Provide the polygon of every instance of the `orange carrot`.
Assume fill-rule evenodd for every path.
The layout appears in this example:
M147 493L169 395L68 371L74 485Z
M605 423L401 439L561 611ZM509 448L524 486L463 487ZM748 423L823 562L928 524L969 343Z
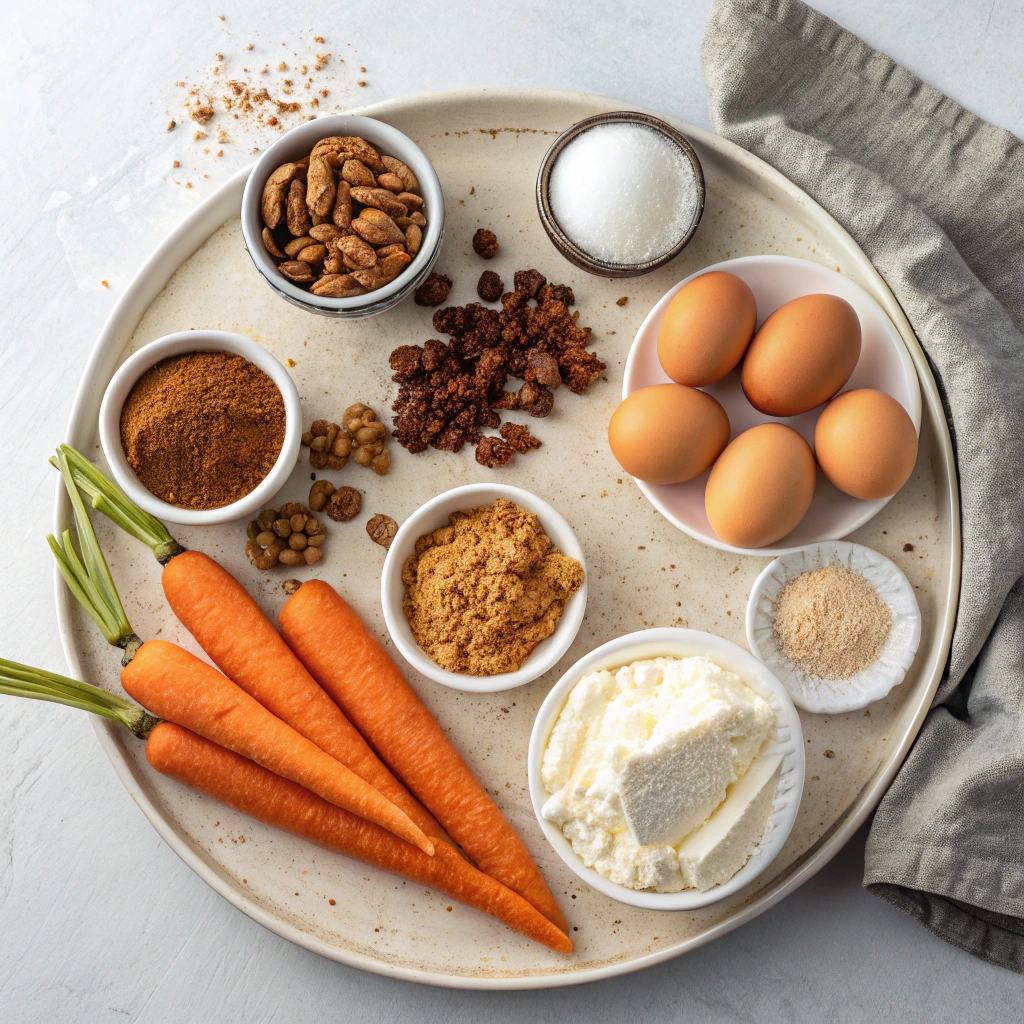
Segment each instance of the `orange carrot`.
M307 671L248 592L228 571L202 552L188 550L169 560L161 576L165 595L174 613L223 673L283 721L361 777L404 812L430 837L447 838L436 820L391 773L341 711Z
M287 642L316 679L384 759L434 815L479 868L526 899L564 932L568 932L565 918L524 845L380 643L373 637L351 607L325 581L308 581L287 601L279 617L279 625Z
M572 942L528 902L465 861L448 843L438 842L435 856L429 857L380 828L329 803L305 789L177 725L162 723L152 730L145 751L152 767L258 820L410 880L433 887L453 899L491 915L518 932L559 952L571 952Z
M408 816L357 775L279 719L215 669L183 649L167 641L154 640L143 644L130 664L120 674L125 691L155 715L185 727L260 764L271 771L308 788L331 803L374 822L432 855L435 847Z

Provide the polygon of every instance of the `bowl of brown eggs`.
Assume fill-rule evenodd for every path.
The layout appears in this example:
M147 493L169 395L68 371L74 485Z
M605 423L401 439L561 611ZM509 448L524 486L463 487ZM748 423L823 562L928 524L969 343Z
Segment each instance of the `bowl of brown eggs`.
M922 401L916 371L898 331L875 300L855 282L816 263L783 256L750 256L713 265L681 281L654 306L639 329L627 359L622 400L609 422L609 442L614 456L656 508L677 527L703 543L731 552L778 556L811 544L842 538L870 520L910 478L917 460Z

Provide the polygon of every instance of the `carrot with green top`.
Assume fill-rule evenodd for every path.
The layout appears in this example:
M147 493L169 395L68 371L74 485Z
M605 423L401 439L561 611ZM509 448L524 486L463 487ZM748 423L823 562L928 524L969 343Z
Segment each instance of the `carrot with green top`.
M326 582L314 580L304 583L286 603L279 616L279 626L286 641L314 677L395 772L433 814L479 868L526 899L565 933L566 920L525 846L378 640L373 636L350 606Z
M570 940L525 900L472 866L447 843L438 841L435 856L428 856L395 835L320 798L303 787L180 726L160 720L128 700L91 685L0 658L0 693L54 702L85 710L117 722L146 742L146 757L153 768L259 821L404 878L434 888L453 899L488 914L519 933L565 954L573 949Z
M94 507L122 529L148 545L164 568L162 582L170 607L215 664L238 685L277 716L365 780L409 816L427 836L447 838L434 817L400 783L285 644L273 624L239 582L219 564L201 552L184 550L159 520L140 508L75 449L62 444L51 461L65 476L70 493L83 494ZM115 638L129 625L119 621L106 627L109 642L125 646Z

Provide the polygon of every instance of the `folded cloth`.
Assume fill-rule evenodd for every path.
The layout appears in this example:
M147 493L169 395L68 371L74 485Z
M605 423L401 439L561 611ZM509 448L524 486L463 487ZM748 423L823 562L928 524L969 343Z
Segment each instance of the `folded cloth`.
M932 709L902 769L876 812L866 851L865 887L910 914L941 937L982 958L1024 973L1024 333L1024 145L1013 135L986 123L799 0L716 0L702 43L702 63L714 129L769 162L813 197L852 233L898 299L932 363L947 409L957 460L961 497L963 561L960 601L950 660Z

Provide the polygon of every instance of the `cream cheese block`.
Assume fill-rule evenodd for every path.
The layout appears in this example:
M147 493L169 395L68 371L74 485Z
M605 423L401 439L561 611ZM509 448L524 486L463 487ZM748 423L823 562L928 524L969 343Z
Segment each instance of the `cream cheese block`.
M678 848L679 863L686 887L705 891L732 878L747 862L765 834L781 772L782 756L766 755L756 759L743 777L731 786L724 802L703 826L685 839Z
M676 846L687 835L700 827L726 798L728 787L745 774L775 723L772 708L737 675L702 657L646 659L615 670L589 673L573 688L549 737L541 768L542 783L550 795L540 813L557 824L583 862L606 878L631 888L675 893L684 887Z

